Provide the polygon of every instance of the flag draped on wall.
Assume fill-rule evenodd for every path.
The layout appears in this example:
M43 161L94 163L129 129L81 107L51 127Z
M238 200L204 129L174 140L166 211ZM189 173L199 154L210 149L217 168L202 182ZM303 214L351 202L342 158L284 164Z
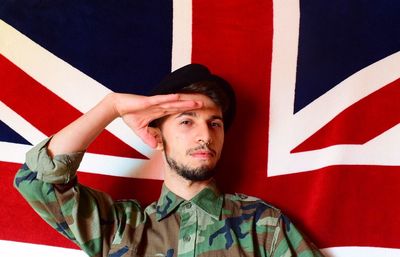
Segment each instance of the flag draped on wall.
M400 256L398 233L400 229L399 206L396 201L400 193L400 128L398 124L400 120L400 4L395 1L322 1L318 2L296 1L249 1L231 0L215 1L185 0L179 1L149 0L143 1L63 1L3 1L0 5L0 170L1 187L0 256L19 256L28 253L32 256L84 256L75 246L45 224L28 206L12 187L13 176L24 160L24 153L42 139L53 134L87 110L111 91L148 94L165 74L189 62L203 63L232 83L237 93L238 111L234 125L228 134L217 180L223 191L244 193L257 196L279 207L329 256ZM79 182L109 193L115 198L136 198L145 205L158 198L162 181L156 155L134 135L121 121L117 120L110 125L89 148L79 170Z

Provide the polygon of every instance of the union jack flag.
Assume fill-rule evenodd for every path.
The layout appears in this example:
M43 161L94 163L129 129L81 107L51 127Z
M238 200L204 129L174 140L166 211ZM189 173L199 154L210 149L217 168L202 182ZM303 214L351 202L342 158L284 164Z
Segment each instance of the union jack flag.
M395 1L308 1L178 0L124 1L63 1L5 1L0 4L0 174L1 187L0 256L60 256L85 256L75 246L45 224L28 206L12 186L14 174L24 160L24 154L35 144L53 134L87 111L111 91L148 94L167 73L190 62L203 63L232 83L238 97L238 113L232 128L226 136L225 150L217 179L223 191L244 193L257 196L281 208L329 256L398 256L400 245L397 234L400 224L397 215L400 211L396 200L400 195L399 150L400 92L400 4ZM79 171L80 182L109 193L115 198L136 198L145 205L158 198L162 181L159 156L137 138L121 120L115 120L88 149Z

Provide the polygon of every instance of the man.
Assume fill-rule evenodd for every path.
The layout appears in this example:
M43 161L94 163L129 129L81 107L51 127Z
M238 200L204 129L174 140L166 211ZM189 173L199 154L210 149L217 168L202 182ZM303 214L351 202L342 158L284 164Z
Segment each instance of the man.
M90 111L27 153L26 163L16 175L15 186L33 207L48 223L77 244L90 256L180 256L323 256L316 247L305 239L290 221L277 209L256 198L239 195L221 194L216 187L213 175L222 150L225 132L233 120L235 109L235 97L232 89L226 81L210 72L206 67L198 64L190 64L168 75L157 90L158 95L148 97L135 95L111 93ZM164 182L160 199L144 209L134 200L114 201L104 193L95 191L77 183L76 171L87 147L108 124L117 117L122 117L127 125L150 146L164 153Z

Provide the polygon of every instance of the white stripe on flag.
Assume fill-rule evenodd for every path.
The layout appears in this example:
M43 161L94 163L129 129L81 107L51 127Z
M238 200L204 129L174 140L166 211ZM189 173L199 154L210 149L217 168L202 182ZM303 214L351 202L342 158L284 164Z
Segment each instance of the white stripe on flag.
M114 176L132 178L151 179L155 179L159 180L163 179L161 163L162 161L160 154L155 153L151 161L106 155L89 153L86 153L80 165L79 170L81 172ZM6 162L21 163L25 163L25 155L32 147L31 145L27 145L7 142L0 142L0 161Z
M391 155L382 154L381 149L393 148L395 144L397 153L399 150L398 145L392 141L394 131L398 131L398 129L387 131L383 133L364 145L337 145L318 150L298 153L291 153L292 149L312 135L341 112L364 97L394 81L400 77L400 70L398 66L400 59L400 52L395 53L355 73L298 112L294 115L294 103L297 61L298 54L300 10L299 1L295 0L280 0L274 2L274 21L273 52L271 72L270 120L269 137L268 176L287 174L318 169L325 166L346 164L399 166L400 162L399 158L395 158Z
M83 113L87 112L109 93L112 91L48 51L0 19L0 53L45 87ZM126 143L144 155L149 156L154 151L148 146L125 125L121 119L116 119L106 129Z
M73 249L57 247L41 245L24 243L9 241L0 240L0 256L15 257L27 256L32 257L58 257L62 256L75 257L86 257L89 256L82 251Z
M86 152L78 171L84 172L114 176L139 178L146 179L162 179L162 172L160 164L161 160L158 152L155 152L150 155L151 159L150 161L141 159L129 158L99 154L87 153ZM33 145L35 145L46 138L44 134L23 118L11 109L0 100L0 120L4 122L16 132L24 137L27 141ZM25 163L25 154L33 147L30 145L21 144L6 142L0 142L0 161L8 162L21 163ZM152 168L148 167L153 164Z
M400 249L391 248L369 247L331 247L333 248L328 248L322 249L322 251L326 257L396 257L400 256Z
M23 137L30 143L34 145L44 140L47 136L40 131L25 119L15 112L0 100L0 120L3 122L17 133Z
M175 70L187 64L191 63L192 43L192 0L173 0L173 29L172 46L172 50L171 71Z
M61 256L76 257L86 257L87 255L82 251L73 249L49 246L43 245L23 243L11 241L0 240L0 256L15 257L25 256L29 254L29 257L57 257ZM331 248L327 248L321 250L327 257L396 257L400 256L400 249L385 248L371 247L335 247Z

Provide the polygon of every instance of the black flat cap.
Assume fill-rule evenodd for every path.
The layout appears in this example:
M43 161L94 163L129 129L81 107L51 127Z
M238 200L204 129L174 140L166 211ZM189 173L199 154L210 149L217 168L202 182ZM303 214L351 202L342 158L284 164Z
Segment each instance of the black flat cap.
M221 106L223 114L225 131L229 128L233 121L235 115L236 109L236 103L235 94L230 84L225 80L217 75L211 73L209 69L205 66L200 64L189 64L174 71L165 77L155 89L152 93L152 95L167 94L184 92L186 91L184 88L190 85L201 82L214 82L213 84L216 86L218 91L223 93L226 100L226 107Z

